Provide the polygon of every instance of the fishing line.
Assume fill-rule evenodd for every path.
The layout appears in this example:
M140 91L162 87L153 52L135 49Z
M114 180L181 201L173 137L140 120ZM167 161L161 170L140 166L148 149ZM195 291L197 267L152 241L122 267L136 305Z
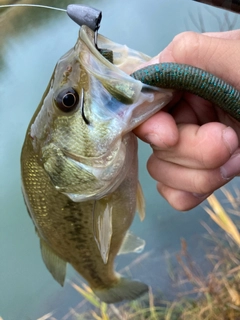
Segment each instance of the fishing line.
M49 6L44 5L30 4L14 4L10 5L0 5L0 8L18 7L34 7L48 9L59 11L66 12L68 11L65 9Z
M94 43L97 49L101 52L97 45L97 39L98 31L102 17L102 13L101 11L88 6L82 5L68 5L66 9L55 7L37 4L11 4L9 5L0 5L0 10L1 8L22 7L33 7L38 8L49 9L63 12L68 14L69 17L80 26L85 25L87 26L95 32L94 39ZM111 61L108 57L107 60ZM108 50L103 50L106 51ZM109 51L108 54L109 56Z

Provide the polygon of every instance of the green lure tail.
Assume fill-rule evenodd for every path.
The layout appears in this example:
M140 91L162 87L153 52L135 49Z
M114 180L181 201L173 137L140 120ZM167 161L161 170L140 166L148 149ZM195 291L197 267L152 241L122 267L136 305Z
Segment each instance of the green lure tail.
M240 92L232 86L221 79L201 69L184 64L170 63L163 63L159 64L151 65L136 71L131 76L145 84L158 87L171 89L188 91L205 99L215 104L238 121L240 121Z

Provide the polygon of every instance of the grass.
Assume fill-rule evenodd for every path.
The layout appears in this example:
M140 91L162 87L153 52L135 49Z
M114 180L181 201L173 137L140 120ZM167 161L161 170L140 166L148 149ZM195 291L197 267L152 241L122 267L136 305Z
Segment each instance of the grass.
M172 303L161 301L161 305L159 300L157 306L154 301L155 299L150 289L148 300L144 299L139 299L135 301L129 302L117 308L113 305L108 305L100 301L91 293L92 295L89 301L93 302L94 309L85 313L80 314L76 312L73 318L65 318L61 320L65 320L69 319L82 320L140 320L151 319L155 320L162 319L176 320L180 318L175 317L177 314L175 309L174 312L174 318L171 317L172 313L173 307ZM82 290L86 291L90 294L90 288L85 286L84 284L82 288L74 284L74 288L82 295ZM179 311L178 315L181 313Z

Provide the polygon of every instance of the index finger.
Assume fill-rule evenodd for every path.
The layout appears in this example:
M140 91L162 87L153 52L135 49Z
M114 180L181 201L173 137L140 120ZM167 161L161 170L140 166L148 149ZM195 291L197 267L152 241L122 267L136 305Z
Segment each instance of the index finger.
M177 126L173 117L169 114L163 111L160 111L154 115L136 128L133 132L143 141L149 143L149 142L153 144L163 148L167 148L173 146L177 143L179 138L179 134Z

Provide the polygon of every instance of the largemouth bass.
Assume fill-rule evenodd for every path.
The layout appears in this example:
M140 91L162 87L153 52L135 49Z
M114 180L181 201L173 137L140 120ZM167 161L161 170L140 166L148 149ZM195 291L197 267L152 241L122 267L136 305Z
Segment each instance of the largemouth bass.
M144 215L144 200L138 180L137 141L131 130L170 101L172 95L171 91L150 87L128 76L139 64L150 58L125 46L118 45L99 35L98 46L113 52L113 64L103 57L94 44L94 32L84 25L80 30L76 45L58 61L46 91L28 127L21 155L21 166L23 194L28 210L40 239L41 253L46 266L56 280L63 286L66 273L66 263L71 264L75 270L85 278L96 295L107 303L113 303L127 299L134 299L147 291L149 287L141 282L123 278L114 271L114 259L118 253L138 250L143 244L140 240L127 232L133 220L137 208L142 219Z

